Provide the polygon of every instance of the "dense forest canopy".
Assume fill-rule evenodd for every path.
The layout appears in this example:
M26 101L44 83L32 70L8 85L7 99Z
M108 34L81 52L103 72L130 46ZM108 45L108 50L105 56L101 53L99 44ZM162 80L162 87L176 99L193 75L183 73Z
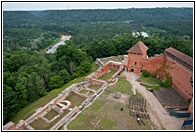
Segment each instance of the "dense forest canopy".
M3 118L4 124L10 120L19 110L41 97L45 95L50 91L59 87L73 79L81 76L90 70L92 62L97 58L118 55L127 54L127 50L140 40L144 42L149 47L148 54L150 56L157 54L163 53L166 48L172 47L190 56L193 56L193 8L163 8L141 9L131 8L129 9L107 9L85 10L57 10L35 11L4 11L3 14ZM70 41L66 41L66 45L59 46L57 50L54 54L46 54L44 50L58 41L61 37L59 33L61 33L73 35ZM149 36L145 38L141 35L141 31L147 32ZM138 31L140 34L136 37L132 35L132 31Z

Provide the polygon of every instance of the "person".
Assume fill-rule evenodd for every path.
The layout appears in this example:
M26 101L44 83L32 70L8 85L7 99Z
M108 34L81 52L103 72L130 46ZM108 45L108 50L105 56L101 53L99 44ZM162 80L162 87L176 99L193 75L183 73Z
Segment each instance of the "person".
M123 108L121 106L121 111L123 111Z
M136 117L139 118L140 118L139 114L137 113Z

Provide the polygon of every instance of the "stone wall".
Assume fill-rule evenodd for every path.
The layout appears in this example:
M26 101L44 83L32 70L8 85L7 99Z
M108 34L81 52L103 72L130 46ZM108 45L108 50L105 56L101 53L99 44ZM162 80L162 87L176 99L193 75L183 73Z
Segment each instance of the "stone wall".
M103 67L107 62L112 61L119 59L125 58L124 57L124 55L119 55L117 56L112 56L104 58L97 58L96 60L96 64L97 64L101 67ZM104 62L105 62L105 63L104 64Z
M11 120L10 122L3 126L3 130L16 130L16 126Z

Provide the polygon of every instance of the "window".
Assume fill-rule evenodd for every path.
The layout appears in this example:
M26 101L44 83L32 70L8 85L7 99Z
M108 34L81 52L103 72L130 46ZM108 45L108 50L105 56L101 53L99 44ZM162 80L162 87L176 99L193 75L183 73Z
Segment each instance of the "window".
M137 62L134 62L134 65L137 65Z

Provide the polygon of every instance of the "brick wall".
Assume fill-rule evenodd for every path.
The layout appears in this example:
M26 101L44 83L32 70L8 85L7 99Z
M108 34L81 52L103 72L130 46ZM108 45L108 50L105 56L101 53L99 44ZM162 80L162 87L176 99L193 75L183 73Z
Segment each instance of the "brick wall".
M101 81L93 78L91 78L90 81L91 85L103 85L105 83Z
M110 63L107 63L103 68L102 66L102 70L101 68L96 75L95 74L94 78L98 78L104 74L108 71L110 70Z
M180 64L178 62L174 61L168 57L166 57L169 62L173 62L171 63L170 64L170 68L165 70L168 72L169 72L172 78L172 83L175 88L180 92L180 94L187 99L192 98L192 95L193 91L192 87L190 83L190 80L193 75L193 72L184 67Z
M175 89L186 99L188 100L192 99L192 95L193 91L192 87L190 83L190 80L193 76L193 72L180 64L174 60L164 54L160 55L155 55L154 57L146 59L143 58L145 57L141 55L128 53L128 61L126 68L127 66L128 71L134 70L134 72L140 74L142 69L145 70L149 71L151 73L161 68L168 73L169 73L172 78L172 84ZM189 107L189 111L193 112L193 104L192 101ZM164 67L164 62L168 63L167 64L164 68L163 65ZM124 60L127 60L126 56ZM159 76L161 76L160 74ZM191 116L192 118L192 115Z
M152 58L146 59L142 58L142 55L130 54L129 52L128 59L128 67L127 65L128 71L132 71L130 70L133 69L135 73L139 73L137 74L141 73L141 70L147 70L151 73L153 72L157 69L161 67L164 60L164 55L156 55Z

